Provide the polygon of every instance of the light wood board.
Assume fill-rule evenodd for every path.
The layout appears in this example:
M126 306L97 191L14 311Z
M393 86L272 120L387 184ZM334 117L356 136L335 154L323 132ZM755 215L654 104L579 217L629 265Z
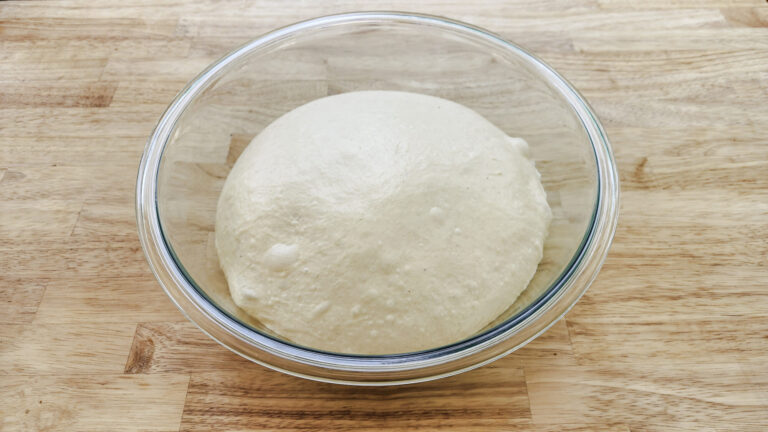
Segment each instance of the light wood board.
M400 430L597 431L768 431L768 4L761 0L649 0L352 2L111 0L103 1L0 1L0 348L0 431ZM285 376L245 361L209 340L176 310L149 273L136 236L133 205L136 170L144 142L167 104L191 77L228 50L271 29L306 18L343 11L395 9L444 15L485 27L533 50L575 84L591 102L611 138L622 181L621 219L611 253L593 287L563 321L527 347L484 368L438 382L393 388L365 389L315 383Z

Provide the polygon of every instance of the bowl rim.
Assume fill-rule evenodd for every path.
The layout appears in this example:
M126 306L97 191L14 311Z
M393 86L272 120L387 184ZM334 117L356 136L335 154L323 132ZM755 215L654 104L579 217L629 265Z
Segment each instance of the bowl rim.
M147 142L139 167L136 189L136 216L141 245L152 272L168 295L183 314L209 336L230 350L257 363L293 375L322 381L352 384L397 384L421 381L452 375L481 366L523 346L545 331L567 313L584 293L596 276L605 258L617 225L619 192L618 177L609 142L593 110L573 86L548 65L526 50L492 33L469 24L437 16L403 12L353 12L314 18L277 29L248 42L214 62L187 85L165 111ZM228 66L245 55L303 31L364 22L381 22L429 26L482 39L522 58L566 100L579 119L592 145L597 171L597 195L590 224L577 251L567 267L550 287L529 306L503 322L471 337L448 345L410 353L379 355L365 355L334 353L301 346L273 337L237 320L208 298L184 268L164 234L157 207L157 181L165 148L187 106L202 91L218 79ZM525 337L512 346L498 346L526 329ZM260 353L269 354L265 360ZM472 362L461 361L473 357ZM458 367L444 367L453 364Z

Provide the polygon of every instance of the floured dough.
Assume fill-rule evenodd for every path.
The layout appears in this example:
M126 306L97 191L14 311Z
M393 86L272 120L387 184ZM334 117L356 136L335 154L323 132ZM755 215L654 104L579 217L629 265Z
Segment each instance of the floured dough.
M364 354L400 353L441 346L471 336L509 307L528 284L537 269L551 216L539 175L527 154L527 144L520 138L511 138L471 109L444 99L412 93L388 91L351 92L316 100L281 116L254 139L239 158L226 180L218 205L215 236L220 262L236 304L275 332L296 343L323 350Z

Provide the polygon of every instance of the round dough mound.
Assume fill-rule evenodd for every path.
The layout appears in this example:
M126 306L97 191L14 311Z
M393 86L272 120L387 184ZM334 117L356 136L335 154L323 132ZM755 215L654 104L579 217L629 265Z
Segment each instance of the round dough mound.
M520 138L511 138L474 111L444 99L405 92L367 91L348 93L319 99L293 110L272 123L250 143L229 174L218 202L215 236L219 258L235 303L276 333L296 343L322 350L363 354L399 353L438 347L471 336L500 315L526 287L536 271L551 216L538 172L527 156L527 144Z

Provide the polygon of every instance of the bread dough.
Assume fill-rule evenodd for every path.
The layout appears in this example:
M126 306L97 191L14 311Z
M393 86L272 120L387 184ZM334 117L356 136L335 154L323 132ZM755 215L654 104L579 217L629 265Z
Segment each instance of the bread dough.
M551 214L537 169L528 157L526 141L510 137L472 110L448 100L414 93L387 91L361 91L326 97L299 107L274 121L249 144L228 176L218 203L215 237L219 259L235 303L279 335L298 344L329 351L364 354L400 353L442 346L473 335L507 309L530 282L540 260Z

